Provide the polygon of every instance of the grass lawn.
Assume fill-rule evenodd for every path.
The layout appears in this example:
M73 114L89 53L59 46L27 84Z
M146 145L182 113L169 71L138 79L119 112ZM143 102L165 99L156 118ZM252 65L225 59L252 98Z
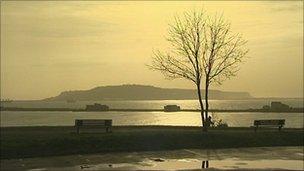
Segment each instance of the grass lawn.
M303 129L284 129L280 132L276 129L261 129L256 132L249 128L236 128L212 129L207 132L203 133L199 127L158 126L127 126L113 127L113 133L104 133L101 128L98 133L93 131L76 135L74 127L63 127L9 127L1 128L1 158L3 159L33 157L52 156L76 154L87 154L113 152L148 151L182 149L186 148L191 149L222 148L249 147L284 146L303 146Z

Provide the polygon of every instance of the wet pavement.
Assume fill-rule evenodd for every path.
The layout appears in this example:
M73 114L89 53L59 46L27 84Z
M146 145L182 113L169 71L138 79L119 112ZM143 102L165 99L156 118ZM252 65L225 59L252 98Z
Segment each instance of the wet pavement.
M303 170L304 167L303 162L304 156L303 151L303 147L261 147L259 148L244 148L222 149L211 149L207 150L193 149L188 149L168 151L135 152L127 153L114 153L87 155L77 155L52 157L38 158L15 159L7 160L1 160L1 170L24 170L33 171L56 170L140 170Z

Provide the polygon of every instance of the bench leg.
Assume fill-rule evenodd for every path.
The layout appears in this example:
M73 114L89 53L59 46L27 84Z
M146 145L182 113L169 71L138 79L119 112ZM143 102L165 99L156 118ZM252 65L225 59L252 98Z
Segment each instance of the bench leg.
M256 132L258 127L259 126L255 126L254 128L254 132Z
M279 131L281 131L282 127L283 126L279 126Z
M78 135L79 133L79 126L76 126L76 131Z
M106 131L107 133L111 133L112 132L112 128L110 127L106 127Z

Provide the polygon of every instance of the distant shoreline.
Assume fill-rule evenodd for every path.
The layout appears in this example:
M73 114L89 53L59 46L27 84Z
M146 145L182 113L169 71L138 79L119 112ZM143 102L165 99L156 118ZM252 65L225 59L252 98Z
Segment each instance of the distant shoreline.
M90 111L83 109L60 108L26 108L8 107L2 107L0 111L62 111L81 112L105 112L109 111L120 112L164 112L164 110L162 109L110 109L106 111L100 110L94 111ZM210 109L209 112L223 112L227 113L236 112L249 112L268 113L302 113L304 112L304 108L291 108L293 109L285 110L277 110L257 109ZM202 110L196 109L182 109L179 111L176 112L199 112ZM168 113L173 113L171 112L165 112Z
M292 100L290 99L297 100L304 100L304 97L254 97L250 98L228 98L226 99L212 98L208 100L215 100L232 101L237 100L235 101L242 100L246 101L249 100ZM186 99L148 99L109 99L91 100L77 100L80 101L97 101L95 102L104 101L150 101L169 100L192 100L196 101L198 99L194 98L188 99L188 98ZM15 99L17 100L12 100L12 102L66 102L66 100L57 100L51 101L53 100L37 99Z

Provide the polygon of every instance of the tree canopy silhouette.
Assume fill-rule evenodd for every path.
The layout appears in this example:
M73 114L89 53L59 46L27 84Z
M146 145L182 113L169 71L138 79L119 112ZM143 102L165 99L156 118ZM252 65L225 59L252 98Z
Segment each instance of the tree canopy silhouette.
M196 86L201 112L202 123L205 131L207 130L208 124L207 122L209 106L208 99L208 94L209 88L212 83L221 84L225 80L235 75L239 69L239 65L248 51L245 47L246 42L239 33L232 33L230 23L223 18L223 16L208 16L205 11L194 11L192 12L186 12L180 16L176 16L173 23L169 25L169 30L167 38L171 46L168 50L164 52L158 50L153 53L152 65L149 65L151 69L162 72L169 79L183 78L192 81ZM205 99L206 109L204 106L202 99L201 87L202 83L205 87Z

